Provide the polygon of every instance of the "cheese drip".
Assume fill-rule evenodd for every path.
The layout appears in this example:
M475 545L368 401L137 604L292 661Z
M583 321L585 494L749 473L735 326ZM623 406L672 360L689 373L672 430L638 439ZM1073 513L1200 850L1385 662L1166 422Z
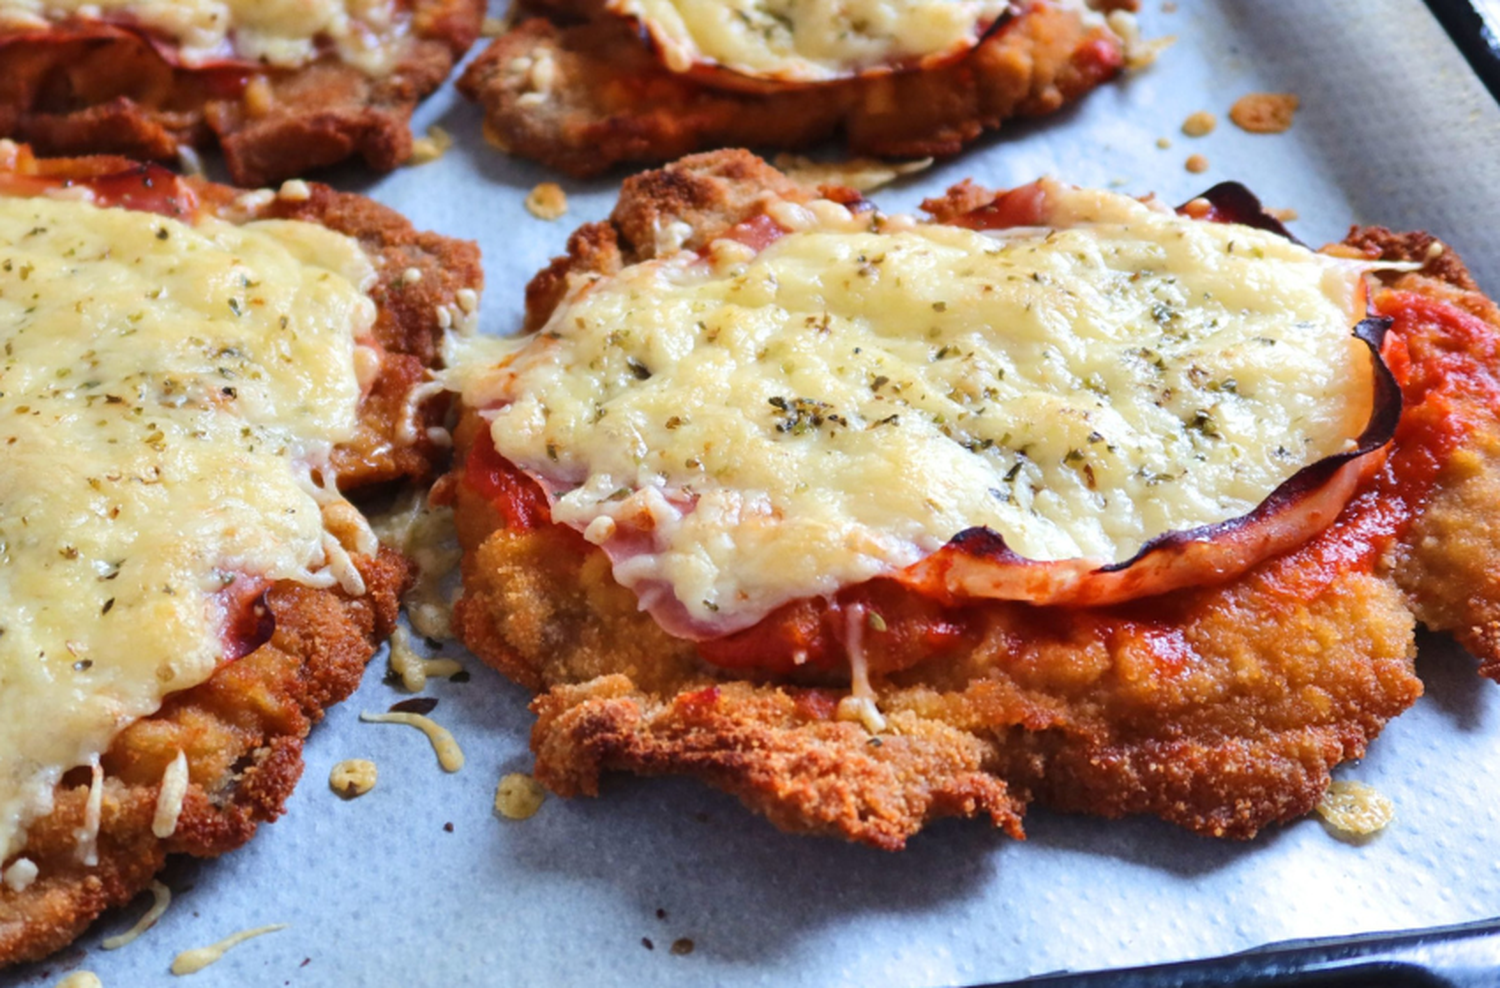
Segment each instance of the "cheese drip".
M67 769L96 759L125 725L156 710L167 693L203 683L223 657L224 597L242 577L333 585L320 506L307 481L307 464L325 461L333 443L354 433L359 392L354 371L354 341L373 325L374 306L363 293L374 272L356 243L319 226L285 221L260 221L240 227L209 218L192 227L151 214L44 198L0 198L0 441L6 460L0 476L0 861L21 849L27 823L50 810L53 786Z
M828 202L776 214L801 227L759 251L720 240L703 256L683 252L577 286L544 328L488 373L460 370L466 402L489 411L499 453L540 478L554 499L552 515L610 551L616 577L654 609L670 593L701 635L748 626L785 601L822 594L912 565L970 526L989 526L1028 559L1125 561L1153 537L1245 515L1298 469L1346 448L1365 426L1372 400L1370 354L1352 335L1362 268L1248 227L1194 221L1127 197L1044 184L1054 228L989 232L854 216Z
M225 60L246 60L280 68L296 68L317 59L324 47L331 47L341 60L372 76L392 72L399 57L400 41L406 27L395 0L0 0L0 30L40 27L51 21L76 17L139 25L178 43L180 60L189 67L201 67Z
M999 17L1008 5L1002 0L615 0L614 8L647 24L667 65L673 71L683 72L702 60L746 74L792 82L826 81L878 68L894 68L932 56L962 52L977 42L981 27Z

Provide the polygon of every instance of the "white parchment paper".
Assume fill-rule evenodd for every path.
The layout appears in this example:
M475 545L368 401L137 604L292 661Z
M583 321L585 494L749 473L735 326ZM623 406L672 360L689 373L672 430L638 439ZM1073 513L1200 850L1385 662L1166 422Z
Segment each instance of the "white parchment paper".
M1343 843L1310 818L1243 844L1209 841L1152 820L1110 822L1031 812L1026 843L1010 841L979 823L943 822L898 855L781 834L728 798L683 780L612 779L600 800L548 801L529 822L496 819L491 800L500 775L529 769L527 695L452 646L473 673L469 683L434 682L435 717L454 731L469 759L461 773L443 775L425 739L408 728L358 723L360 710L383 710L402 696L382 681L383 654L354 698L333 711L306 746L307 772L285 818L220 862L177 861L164 875L177 900L155 930L116 953L99 950L100 937L126 929L147 903L107 915L79 944L46 963L0 974L0 983L48 987L69 970L94 970L110 988L167 984L173 955L247 927L286 922L289 929L246 944L190 981L194 988L246 985L900 986L960 985L1050 972L1203 957L1277 940L1475 920L1500 913L1500 803L1491 781L1500 757L1500 689L1477 678L1474 661L1442 638L1422 638L1418 667L1428 695L1387 729L1365 760L1337 774L1371 783L1397 803L1397 823L1362 847ZM1314 244L1339 237L1351 221L1432 230L1460 250L1491 294L1500 287L1500 112L1418 0L1215 1L1147 2L1146 34L1179 37L1155 67L1105 89L1056 119L1017 127L877 198L889 209L905 209L966 175L999 187L1050 173L1080 184L1110 184L1179 201L1224 178L1244 180L1270 205L1298 209L1294 230ZM418 127L440 122L458 141L441 161L375 180L351 167L330 179L401 209L420 226L481 242L485 256L484 332L511 333L520 319L523 285L581 222L606 215L618 183L564 181L572 211L556 224L534 219L520 207L526 190L554 176L484 145L476 111L449 87L421 109ZM1298 92L1303 102L1291 132L1277 136L1246 135L1227 123L1234 98L1258 90ZM345 804L327 790L329 767L345 757L373 757L382 774L372 794ZM1178 132L1184 117L1200 108L1220 115L1219 129L1196 141ZM1195 152L1210 159L1206 174L1187 174L1183 161ZM669 949L680 938L694 942L689 955Z

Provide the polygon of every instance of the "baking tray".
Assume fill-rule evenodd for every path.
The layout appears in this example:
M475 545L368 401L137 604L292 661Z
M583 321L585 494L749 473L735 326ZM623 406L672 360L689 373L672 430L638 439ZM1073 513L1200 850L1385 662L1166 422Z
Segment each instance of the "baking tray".
M174 954L248 927L286 922L287 930L246 943L189 982L197 988L237 985L357 985L826 986L913 988L994 983L1046 975L1056 984L1251 984L1296 952L1364 949L1305 945L1208 964L1220 981L1181 980L1185 969L1094 976L1061 973L1192 962L1284 941L1476 922L1500 914L1500 804L1487 777L1500 759L1500 690L1477 679L1474 660L1442 637L1422 636L1418 664L1428 695L1387 729L1367 758L1336 773L1374 785L1397 804L1397 822L1364 844L1342 843L1313 818L1271 830L1249 844L1206 840L1153 820L1104 821L1032 811L1027 842L1010 841L979 822L943 821L899 855L779 833L731 799L684 780L609 779L601 800L550 801L528 822L499 821L490 808L499 776L529 769L527 694L467 657L468 682L434 682L435 717L454 732L469 758L461 773L441 774L423 737L402 727L358 723L360 710L383 710L402 695L384 682L381 655L355 696L332 712L306 745L307 772L285 818L221 861L175 861L164 874L176 901L155 929L121 951L100 951L99 938L128 928L147 900L108 915L75 946L47 962L0 974L0 983L46 988L71 969L94 970L109 987L165 984ZM1048 174L1181 201L1221 179L1244 180L1271 206L1297 208L1294 230L1309 243L1337 239L1353 221L1432 230L1457 247L1492 293L1500 278L1500 111L1439 23L1418 0L1257 3L1147 0L1145 34L1178 36L1157 64L1048 121L1021 126L876 197L889 209L906 209L965 175L998 187ZM475 110L448 86L419 112L418 128L440 123L457 141L441 161L376 179L354 168L333 173L333 184L373 194L425 227L481 242L488 281L480 324L491 334L518 326L524 281L562 247L575 225L607 214L619 181L566 182L571 213L550 225L526 215L520 201L534 184L557 177L484 146ZM1238 95L1264 90L1298 92L1304 103L1289 134L1252 137L1228 125L1226 111ZM346 757L374 757L382 777L372 794L347 804L328 792L329 767ZM1305 984L1436 984L1410 952L1348 980ZM1220 129L1197 141L1178 133L1183 118L1200 108L1219 114ZM1210 170L1195 176L1182 167L1191 153L1207 156Z

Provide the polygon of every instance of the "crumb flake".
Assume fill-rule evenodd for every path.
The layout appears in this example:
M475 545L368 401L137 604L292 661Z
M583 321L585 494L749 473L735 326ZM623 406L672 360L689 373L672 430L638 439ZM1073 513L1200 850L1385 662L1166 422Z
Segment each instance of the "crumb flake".
M1338 834L1359 837L1369 836L1382 830L1394 821L1395 811L1393 801L1365 783L1341 780L1333 782L1316 807L1318 813Z
M375 762L365 759L345 759L334 765L329 775L329 786L337 794L345 799L352 799L368 793L375 787L378 777L378 771Z
M496 791L494 805L496 813L508 819L517 820L528 819L537 813L545 800L545 789L532 776L522 773L510 773L501 778Z
M526 209L534 216L542 220L551 221L561 218L568 211L568 200L565 192L557 183L543 182L534 187L526 197L524 204Z
M1200 110L1189 115L1182 124L1181 130L1184 135L1191 138L1197 138L1209 135L1217 127L1217 118L1213 113Z
M427 129L426 136L415 140L407 164L413 166L418 166L430 163L443 157L453 144L453 137L444 128L435 125Z
M1294 93L1253 93L1240 98L1230 110L1230 118L1235 125L1250 133L1273 134L1285 132L1292 126L1294 115L1300 104L1300 98Z
M1185 163L1185 167L1188 172L1195 174L1200 174L1207 171L1210 166L1209 160L1203 154L1193 154L1186 159Z

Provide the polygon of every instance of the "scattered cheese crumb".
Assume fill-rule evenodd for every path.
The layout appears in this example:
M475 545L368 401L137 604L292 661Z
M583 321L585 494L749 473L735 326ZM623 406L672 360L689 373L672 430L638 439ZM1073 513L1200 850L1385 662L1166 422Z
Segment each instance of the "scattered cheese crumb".
M452 135L442 127L435 125L428 128L425 137L414 140L410 157L406 163L411 166L418 166L430 163L439 159L451 148L453 141Z
M16 893L24 892L35 881L39 873L39 868L30 858L22 857L15 860L0 876L7 888Z
M1184 121L1181 127L1182 132L1185 136L1196 138L1205 136L1211 133L1217 126L1217 117L1212 113L1200 110L1189 115Z
M1317 811L1332 828L1341 835L1364 837L1382 830L1394 820L1395 810L1392 801L1367 784L1343 780L1333 782L1316 807Z
M76 971L65 976L57 982L54 988L103 988L103 983L99 977L90 971Z
M299 179L291 179L283 182L277 194L278 198L284 201L291 201L296 202L307 201L311 196L311 189L306 181Z
M160 918L169 906L172 900L170 889L159 881L152 881L149 888L153 896L153 904L128 931L122 934L104 939L100 946L106 950L113 950L126 946L152 927Z
M891 184L902 177L924 171L933 164L934 159L930 157L907 162L886 162L863 157L841 162L820 162L801 156L782 153L776 157L774 164L794 182L807 188L816 188L826 185L844 186L860 192L874 191Z
M524 203L526 210L539 219L550 221L560 218L567 213L568 203L565 191L557 183L543 182L534 187L526 197Z
M408 286L413 285L421 281L423 277L423 273L419 268L413 267L409 267L402 271L401 280L402 284Z
M182 976L196 973L216 962L230 949L252 938L279 931L287 928L287 924L275 924L239 932L208 947L191 949L178 954L170 968L172 974Z
M520 820L530 819L539 810L545 799L545 789L532 777L523 773L511 773L504 776L500 781L496 791L494 803L495 811L507 819Z
M1427 261L1435 260L1445 252L1445 245L1440 241L1434 240L1428 247L1425 252L1425 257Z
M177 827L189 781L188 763L184 752L179 750L175 758L164 770L153 817L152 832L159 839L170 838L175 832Z
M1297 210L1293 208L1266 208L1266 213L1276 219L1282 222L1290 222L1299 219L1299 214Z
M201 157L193 147L187 144L179 144L177 148L177 155L179 166L186 175L196 177L204 177L206 173Z
M436 754L441 768L448 773L456 772L464 766L464 755L451 733L424 715L402 712L395 712L380 714L362 712L359 720L368 723L389 723L402 724L416 728L426 734Z
M1242 129L1250 133L1265 134L1283 133L1292 126L1294 115L1300 104L1300 99L1296 94L1284 93L1252 93L1241 98L1235 102L1230 111L1230 119Z
M1157 138L1155 143L1158 148L1163 150L1170 149L1172 145L1171 140L1164 136Z
M255 76L245 87L242 97L242 102L248 116L254 119L264 118L270 112L274 104L274 94L266 77L262 76Z
M377 783L378 773L376 763L366 759L346 759L335 764L330 772L329 785L334 792L345 799L352 799L364 795L373 789Z
M1209 161L1203 154L1193 154L1186 159L1185 166L1186 170L1191 173L1198 174L1202 173L1208 170L1210 166Z

